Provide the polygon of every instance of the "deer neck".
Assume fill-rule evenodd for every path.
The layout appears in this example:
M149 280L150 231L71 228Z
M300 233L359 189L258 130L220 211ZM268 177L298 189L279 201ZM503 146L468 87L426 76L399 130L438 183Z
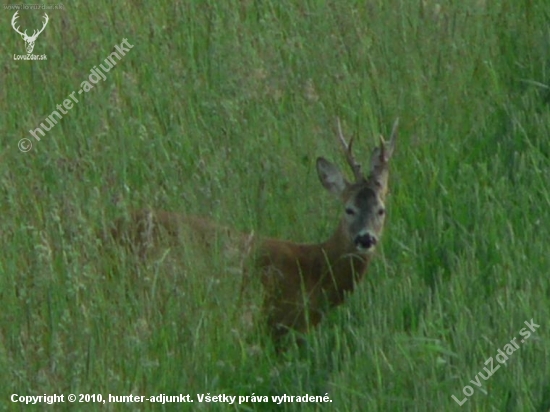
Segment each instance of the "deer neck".
M354 244L350 241L345 232L343 220L331 237L326 241L318 245L318 250L317 259L321 260L320 264L323 268L319 282L333 305L337 305L343 302L345 292L349 292L353 291L355 284L362 278L366 271L372 254L362 254L358 253Z

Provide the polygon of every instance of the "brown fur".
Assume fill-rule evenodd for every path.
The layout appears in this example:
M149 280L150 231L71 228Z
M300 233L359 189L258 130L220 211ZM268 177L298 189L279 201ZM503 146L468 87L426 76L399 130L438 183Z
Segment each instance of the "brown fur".
M383 202L386 196L389 170L388 162L393 150L397 125L396 121L389 146L382 140L382 145L373 152L370 175L365 179L360 173L360 166L356 164L351 153L351 145L346 146L348 161L354 170L356 181L349 184L336 167L322 158L318 159L317 165L319 176L324 187L340 197L346 211L333 235L327 241L317 244L297 244L287 240L259 238L252 235L242 234L199 217L184 216L164 211L155 212L146 210L133 213L128 220L120 220L113 229L112 234L115 238L125 240L141 256L145 258L152 247L163 237L200 244L207 253L213 241L223 238L225 250L230 255L252 263L252 275L260 276L264 291L263 312L273 337L278 340L291 329L305 333L320 322L326 310L343 303L346 294L352 292L355 286L364 276L374 252L374 247L381 237L384 221ZM373 244L363 238L367 235L375 240ZM247 273L243 273L243 287L247 282ZM183 227L190 236L181 237ZM366 248L361 248L363 242L367 242ZM348 213L350 208L355 213Z
M371 257L370 255L362 256L349 247L349 242L344 242L338 230L328 241L321 244L295 244L291 242L269 239L262 242L259 248L257 265L262 274L262 280L265 290L264 310L267 316L267 322L275 339L280 339L290 328L305 333L320 322L325 310L343 303L346 292L352 292L355 285L365 274Z

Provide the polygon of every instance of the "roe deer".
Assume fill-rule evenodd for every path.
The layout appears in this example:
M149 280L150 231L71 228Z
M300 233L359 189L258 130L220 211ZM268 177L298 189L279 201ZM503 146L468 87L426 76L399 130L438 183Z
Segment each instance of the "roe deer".
M355 285L365 274L376 246L380 241L385 219L385 208L384 203L388 189L389 161L393 153L397 136L398 120L394 123L389 142L380 137L380 146L373 151L371 158L370 173L365 177L352 152L353 138L347 144L338 119L338 139L343 147L347 161L353 172L354 181L349 183L336 166L322 157L318 158L316 164L318 176L323 186L341 200L343 214L336 229L330 238L324 242L316 244L298 244L290 241L268 238L257 238L252 235L240 234L199 217L185 216L163 211L139 211L131 216L132 233L126 233L119 223L113 231L113 237L125 236L136 246L139 254L145 255L148 245L156 242L159 231L176 238L183 226L195 234L192 242L199 242L208 249L211 240L222 236L233 251L241 255L242 259L252 258L253 273L259 276L264 289L263 312L273 338L277 342L291 329L300 332L306 332L321 321L324 311L343 302L346 293L353 291Z

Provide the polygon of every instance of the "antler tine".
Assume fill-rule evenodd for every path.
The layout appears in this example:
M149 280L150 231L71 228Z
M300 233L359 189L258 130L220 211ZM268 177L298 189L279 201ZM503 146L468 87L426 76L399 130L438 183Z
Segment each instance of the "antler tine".
M395 148L395 143L397 136L398 132L399 118L396 118L393 125L392 130L390 137L389 142L386 141L382 135L380 135L380 151L381 149L380 155L381 159L386 162L389 160L392 155Z
M390 146L393 148L394 147L398 132L399 121L399 117L397 117L393 125L391 134L390 139Z
M346 159L354 174L354 177L357 183L365 179L361 171L361 166L355 159L352 152L353 140L353 136L347 144L343 134L339 117L337 117L337 121L338 137L343 147L346 157Z
M49 21L49 18L47 14L45 12L44 14L44 21L43 26L38 33L39 34L43 32Z
M399 121L399 117L397 117L393 124L391 133L388 146L386 150L388 161L391 156L392 156L395 149L395 143L397 138L398 132Z

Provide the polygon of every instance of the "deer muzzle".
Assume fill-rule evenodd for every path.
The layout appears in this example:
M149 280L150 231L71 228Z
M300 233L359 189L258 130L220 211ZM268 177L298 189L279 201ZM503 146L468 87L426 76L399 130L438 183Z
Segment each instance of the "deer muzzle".
M355 237L354 242L356 246L359 251L367 251L372 248L377 244L378 240L376 236L371 233L367 232L358 235Z

